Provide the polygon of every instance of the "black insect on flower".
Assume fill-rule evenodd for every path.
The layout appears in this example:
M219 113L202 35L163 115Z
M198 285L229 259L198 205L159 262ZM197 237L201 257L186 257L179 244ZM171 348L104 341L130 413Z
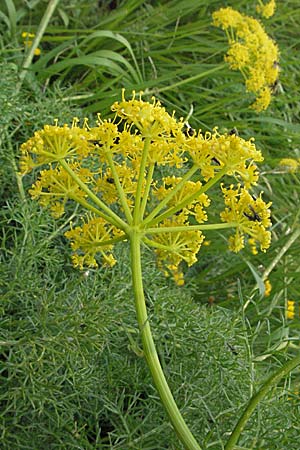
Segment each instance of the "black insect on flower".
M182 129L183 134L187 137L193 137L196 131L196 130L191 127L188 122L185 122L184 124L183 131Z
M250 213L245 212L243 213L245 217L247 217L250 221L257 222L261 222L262 220L262 219L259 215L250 204L249 207Z
M234 128L230 130L228 134L230 135L234 135L239 136L238 130L234 127Z

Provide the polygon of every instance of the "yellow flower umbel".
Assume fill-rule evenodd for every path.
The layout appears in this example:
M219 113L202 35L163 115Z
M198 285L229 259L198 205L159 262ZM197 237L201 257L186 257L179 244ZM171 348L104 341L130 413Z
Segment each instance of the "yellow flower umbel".
M179 284L183 284L183 262L189 266L197 262L197 255L205 238L205 229L234 228L235 234L230 239L230 249L238 252L244 245L244 238L248 235L250 246L266 251L270 243L270 232L266 230L270 225L269 203L265 204L260 195L255 201L248 190L258 181L258 171L255 163L263 160L261 152L257 150L252 139L247 141L236 135L226 134L197 132L187 133L183 120L170 115L154 97L152 102L145 102L141 97L126 100L123 93L122 100L113 104L111 108L115 115L113 120L105 120L98 116L97 126L90 128L86 119L80 128L78 119L74 118L72 126L47 125L21 146L22 155L20 161L21 173L25 174L36 168L40 169L39 177L29 191L33 198L38 200L42 206L49 208L54 217L58 218L64 214L70 201L76 201L89 213L83 224L74 227L64 235L70 240L74 252L73 261L77 267L96 266L98 256L102 256L103 263L111 266L116 263L112 251L116 242L130 240L132 230L139 230L142 242L154 249L159 267ZM208 219L207 210L211 203L207 191L219 185L219 180L226 175L233 177L239 183L228 188L221 186L226 208L221 214L222 223L205 225ZM164 176L158 174L162 167L165 174L169 168L171 174Z
M245 80L246 90L256 96L256 100L250 107L259 112L265 110L269 106L273 91L278 81L279 73L279 52L276 44L266 33L263 27L258 20L238 12L231 7L227 7L219 10L213 13L213 24L218 27L222 28L226 33L229 44L229 49L225 57L225 61L229 63L229 67L233 70L239 70L242 74Z
M22 36L23 40L23 43L26 48L28 48L32 46L33 40L32 40L35 36L35 34L33 33L23 32L21 36ZM34 55L38 56L42 53L41 52L40 48L36 48L34 51Z
M260 0L259 0L258 4L256 7L256 11L260 14L265 18L267 19L274 15L276 4L275 0L271 0L267 3L265 4Z

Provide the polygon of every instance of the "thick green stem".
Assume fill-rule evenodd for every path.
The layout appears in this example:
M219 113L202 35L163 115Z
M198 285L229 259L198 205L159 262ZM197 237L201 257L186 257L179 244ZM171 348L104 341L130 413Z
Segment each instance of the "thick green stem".
M233 450L247 422L251 416L259 402L260 402L274 385L278 384L279 381L296 367L300 364L300 355L296 356L285 364L277 371L264 383L260 389L250 400L244 412L240 418L229 439L225 447L225 450Z
M166 380L160 364L151 331L145 303L142 276L140 247L141 245L141 233L137 230L132 230L129 234L130 239L131 259L131 266L137 318L139 326L145 358L152 375L154 383L159 393L162 402L167 412L175 430L179 438L187 450L201 450L201 448L193 436L186 424L176 404Z

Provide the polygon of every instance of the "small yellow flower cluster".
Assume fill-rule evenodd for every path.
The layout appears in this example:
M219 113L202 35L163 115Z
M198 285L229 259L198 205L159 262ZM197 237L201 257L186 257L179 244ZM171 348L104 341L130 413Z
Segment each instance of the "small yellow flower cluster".
M265 279L264 284L265 288L265 292L264 296L266 297L270 296L272 289L272 287L271 283L269 279Z
M35 36L35 34L33 33L26 32L22 32L22 34L23 42L25 47L30 48L32 45L32 40ZM34 51L34 55L38 56L41 54L41 50L40 48L36 48Z
M271 202L266 204L259 196L256 200L244 187L231 185L228 189L222 185L222 190L224 197L225 209L221 214L221 219L225 222L232 223L237 223L235 234L229 238L229 247L232 251L237 252L244 248L244 237L246 233L251 239L251 245L253 245L253 240L260 244L260 250L265 251L270 246L271 238L271 232L266 229L271 226L270 215L270 210Z
M188 221L183 221L174 217L175 218L163 220L161 227L177 227L175 226L186 224L186 232L167 232L159 234L154 238L155 252L157 257L158 265L164 272L165 276L167 276L171 273L176 284L180 285L184 285L184 278L182 270L179 269L179 266L182 261L186 262L189 267L197 261L197 255L204 240L204 236L201 231L189 231L188 226Z
M82 269L86 266L91 267L97 267L98 265L95 258L96 254L101 254L104 265L112 267L117 262L111 252L113 248L113 244L111 242L111 238L120 236L120 230L112 225L108 224L105 220L100 217L91 217L84 221L83 226L78 226L66 232L65 235L71 242L71 247L74 252L72 256L73 265Z
M225 57L225 61L228 62L231 69L240 71L245 79L246 90L256 95L256 100L250 107L259 112L265 110L269 105L271 100L272 92L278 80L279 72L279 51L276 44L266 33L263 27L258 20L238 12L231 7L227 7L219 10L213 13L213 24L221 28L226 32L229 44L229 49Z
M56 125L45 125L43 130L35 132L34 136L26 142L22 144L21 150L22 156L20 163L20 168L22 173L26 173L44 164L52 163L56 163L66 158L76 157L77 160L81 160L87 156L88 156L91 150L91 145L88 140L90 136L86 129L77 127L77 119L75 118L71 129L66 123L63 127Z
M184 206L180 211L176 213L176 220L179 224L181 220L183 224L189 217L194 216L198 223L204 223L207 219L207 215L204 208L210 206L210 200L207 195L204 193L199 195ZM168 204L172 207L177 205L189 195L197 194L201 188L202 184L200 181L195 182L191 181L187 181L183 186L173 197ZM159 200L163 200L167 195L171 193L175 186L181 182L183 178L174 176L162 177L162 184L154 190L153 195Z
M271 0L267 3L265 4L260 0L259 0L259 4L256 7L256 11L260 14L265 18L267 19L274 15L276 4L275 0Z
M189 153L193 160L194 164L198 165L204 179L207 180L216 176L219 171L226 166L226 174L239 176L247 189L256 184L258 179L258 173L257 168L254 162L261 162L263 159L261 152L257 150L252 139L246 141L240 137L234 134L228 134L220 135L215 127L213 134L208 132L204 134L198 133L198 135L189 139L187 143Z
M286 318L289 319L294 319L295 317L295 301L291 300L287 300L286 313Z
M197 261L196 256L204 240L204 236L201 231L188 231L188 226L193 216L199 225L207 220L207 214L205 209L210 205L210 200L206 194L202 193L188 203L170 219L165 219L160 223L160 227L167 227L186 226L186 230L184 233L180 232L167 232L163 234L154 235L153 240L155 247L155 251L160 267L166 267L165 276L169 271L178 285L182 285L184 283L182 271L177 270L181 261L185 261L189 267ZM195 182L187 181L177 193L173 197L169 203L169 207L175 207L186 198L198 193L202 185L200 181ZM181 177L170 176L162 178L162 184L154 190L153 194L158 200L162 200L182 181Z
M289 158L284 158L279 162L279 166L280 166L285 169L286 169L287 172L293 173L300 169L300 157L299 159Z
M40 178L35 183L29 191L33 199L38 199L42 206L50 208L53 217L58 218L64 214L64 207L68 199L74 199L76 200L85 198L87 195L78 185L66 170L61 167L56 166L56 167L40 171ZM90 170L80 166L78 162L70 163L70 168L80 177L81 181L87 185L91 182L92 174Z
M20 170L23 175L36 168L40 168L39 177L28 192L57 218L64 214L68 201L75 201L89 212L81 226L72 227L65 235L70 241L74 252L73 262L77 267L97 266L97 255L101 256L105 265L114 266L113 246L118 242L130 239L132 230L138 230L147 246L153 247L159 265L166 275L171 275L179 286L183 283L182 261L189 266L197 262L197 254L204 240L205 227L216 229L232 227L236 229L236 236L230 239L230 248L236 252L244 246L244 236L250 236L252 246L259 245L264 252L270 243L270 232L266 230L270 225L269 203L265 204L261 197L255 200L248 191L258 181L258 173L255 163L263 160L261 152L257 150L252 139L247 141L231 133L222 135L215 129L213 133L201 133L186 127L183 120L168 114L158 101L145 102L141 97L125 100L123 91L122 100L112 105L113 120L103 120L98 116L97 126L91 128L86 119L81 127L76 117L71 126L46 125L21 146ZM222 223L209 225L204 224L208 219L207 210L211 202L206 191L214 185L216 189L222 176L232 176L241 183L227 189L222 185L226 208L221 215Z

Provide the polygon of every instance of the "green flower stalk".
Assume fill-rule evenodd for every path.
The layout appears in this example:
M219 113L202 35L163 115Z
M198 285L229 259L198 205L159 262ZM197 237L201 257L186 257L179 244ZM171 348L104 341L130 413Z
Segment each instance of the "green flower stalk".
M229 238L229 248L236 252L241 250L248 242L264 252L270 245L270 203L265 203L260 195L256 198L250 194L251 187L257 183L259 174L255 163L264 160L251 139L247 141L232 133L220 135L215 128L213 133L203 133L187 127L183 119L176 120L174 113L170 116L155 98L150 102L143 101L141 95L126 101L123 90L122 100L111 105L115 117L111 120L103 120L99 114L97 126L91 128L86 119L81 127L77 118L71 126L47 125L21 146L20 168L22 176L34 169L39 169L39 176L29 191L32 197L48 208L54 217L59 218L64 214L67 202L74 201L82 206L86 212L80 224L74 225L64 234L71 241L73 265L81 269L88 267L96 267L100 264L111 266L117 263L114 253L114 246L120 242L128 242L130 246L131 266L135 303L144 355L162 402L178 436L187 449L196 450L201 449L185 422L176 404L161 368L152 335L143 292L142 265L141 253L144 245L153 249L156 256L158 266L166 276L171 276L178 285L184 284L183 263L189 266L195 263L207 230L233 229L233 233ZM220 222L208 224L208 209L212 205L208 195L209 189L219 189L224 202L224 209L220 215ZM163 166L165 174L169 167L169 174L161 177L160 170ZM232 180L231 184L224 185L229 176Z

